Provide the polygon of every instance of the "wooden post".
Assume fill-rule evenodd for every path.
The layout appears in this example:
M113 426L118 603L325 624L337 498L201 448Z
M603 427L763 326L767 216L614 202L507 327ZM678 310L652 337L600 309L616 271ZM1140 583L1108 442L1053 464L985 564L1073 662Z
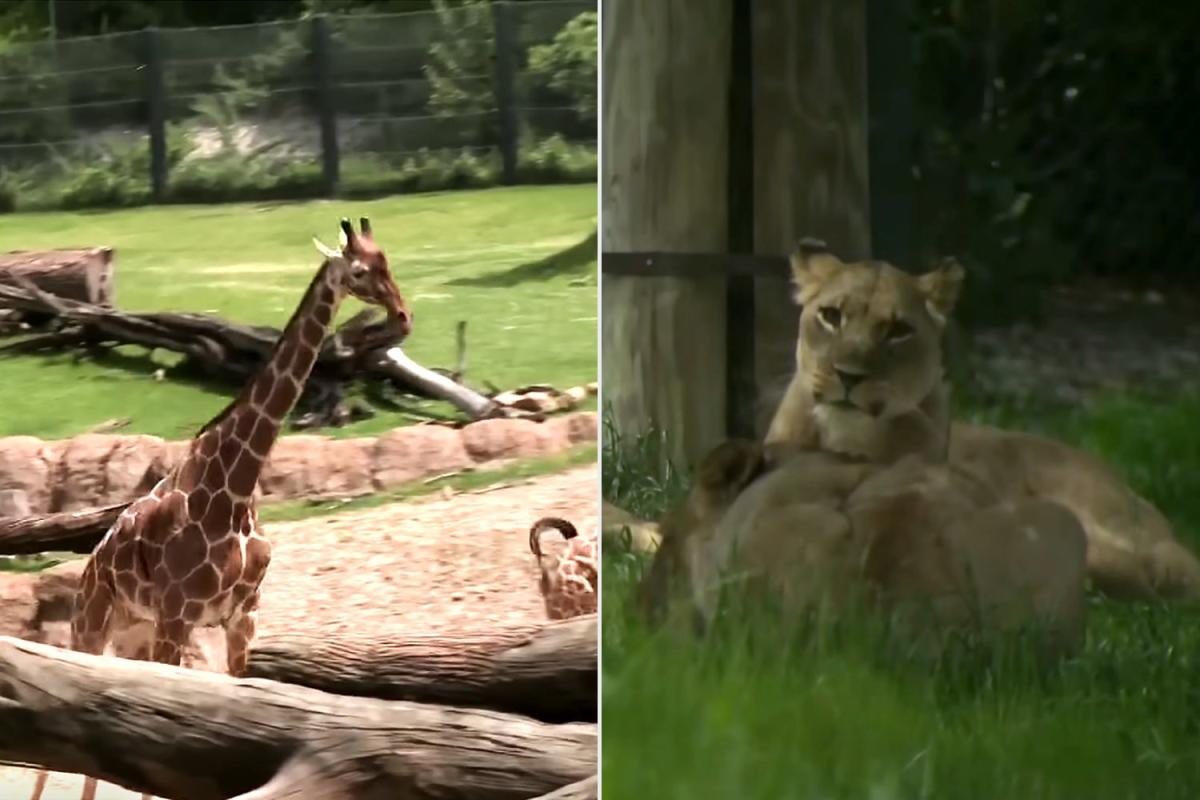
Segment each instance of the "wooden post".
M731 0L612 0L603 4L602 242L604 251L726 252L728 248L728 134ZM604 396L619 433L627 438L653 426L668 433L673 459L692 464L726 435L726 279L718 278L679 279L606 276L601 285Z
M911 46L910 0L868 0L867 39L870 187L871 250L873 257L889 261L903 269L915 269L913 182L914 111L913 106L913 58Z
M729 154L728 161L730 250L749 254L754 248L753 62L751 16L752 0L733 0L731 24L731 79L729 89ZM733 276L729 278L727 301L727 436L743 438L755 438L755 406L757 395L756 377L755 284L752 276Z
M491 3L493 17L494 49L494 89L499 125L499 144L502 163L502 181L506 184L516 183L517 177L519 138L519 119L517 109L516 75L517 71L517 39L512 17L513 10L509 2L501 0Z
M143 32L143 56L146 70L145 84L150 152L151 192L154 200L160 202L165 199L168 177L166 138L166 94L160 31L154 27L148 27Z
M322 14L317 14L312 19L312 56L321 142L323 189L327 197L336 195L340 178L340 160L335 101L333 86L332 39L328 18Z
M826 240L844 259L866 258L870 253L867 141L866 0L756 0L753 7L754 67L755 252L775 254L789 253L798 238L809 234ZM794 370L798 315L787 286L790 276L785 269L776 280L759 280L756 291L757 370L760 402L759 432L764 430Z

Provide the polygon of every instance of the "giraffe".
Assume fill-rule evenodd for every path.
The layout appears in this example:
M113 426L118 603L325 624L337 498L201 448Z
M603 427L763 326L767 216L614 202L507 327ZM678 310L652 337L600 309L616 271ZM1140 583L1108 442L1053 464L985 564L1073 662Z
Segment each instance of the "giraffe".
M81 576L72 623L71 649L99 655L118 633L125 641L117 654L138 659L178 665L194 626L220 625L226 632L228 674L243 674L256 628L259 588L270 562L271 546L259 527L253 493L262 467L286 417L298 399L341 301L347 294L387 310L391 323L406 337L411 331L413 316L392 277L386 256L375 242L368 219L362 217L358 234L348 219L341 219L341 248L332 249L313 239L324 260L275 346L267 364L247 383L237 398L199 431L184 459L147 494L125 509L93 552Z
M530 550L537 560L541 575L539 587L549 619L565 619L597 611L598 575L596 541L579 537L575 526L567 520L555 517L545 517L536 521L530 530L529 539ZM568 542L567 550L558 556L543 554L541 547L541 534L548 530L558 530Z

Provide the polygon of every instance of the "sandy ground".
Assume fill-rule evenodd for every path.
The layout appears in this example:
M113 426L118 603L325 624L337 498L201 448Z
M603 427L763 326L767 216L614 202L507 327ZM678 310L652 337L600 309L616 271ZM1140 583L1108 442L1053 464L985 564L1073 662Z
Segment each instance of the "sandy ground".
M597 527L598 470L595 465L545 477L448 497L440 496L301 521L264 525L275 550L264 586L259 633L324 630L330 632L366 630L400 636L404 633L469 629L541 619L544 613L537 587L538 573L528 546L528 528L538 516L560 515L574 522L583 535L593 535ZM0 770L0 798L19 800L32 797L34 771L3 766ZM80 800L81 776L53 774L42 800ZM223 663L223 640L216 632L205 632L198 639L210 668ZM27 576L4 575L0 587L0 603L30 581ZM96 800L127 800L141 795L101 783ZM0 633L15 635L6 624ZM555 538L547 536L548 550Z

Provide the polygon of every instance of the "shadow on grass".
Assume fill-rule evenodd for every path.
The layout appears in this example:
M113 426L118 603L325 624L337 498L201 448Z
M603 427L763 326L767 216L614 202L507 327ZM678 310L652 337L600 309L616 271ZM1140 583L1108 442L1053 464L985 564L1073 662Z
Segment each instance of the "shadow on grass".
M597 247L597 233L594 229L586 238L566 249L534 262L530 262L499 272L494 272L479 276L457 278L447 282L452 285L458 285L501 288L514 286L529 281L540 281L563 275L583 274L596 263Z

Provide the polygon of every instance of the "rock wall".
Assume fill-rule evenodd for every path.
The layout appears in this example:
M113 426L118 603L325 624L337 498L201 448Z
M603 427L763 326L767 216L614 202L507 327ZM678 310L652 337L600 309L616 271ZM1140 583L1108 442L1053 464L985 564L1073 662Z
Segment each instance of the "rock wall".
M400 428L378 437L341 439L312 435L283 436L276 442L261 477L259 490L266 499L358 495L491 462L550 455L580 444L597 442L597 413L581 412L537 422L515 419L482 420L457 429L429 424ZM188 442L168 442L155 436L88 434L67 440L49 441L24 436L0 438L0 517L76 510L133 500L149 468L165 470L175 465L187 450Z

